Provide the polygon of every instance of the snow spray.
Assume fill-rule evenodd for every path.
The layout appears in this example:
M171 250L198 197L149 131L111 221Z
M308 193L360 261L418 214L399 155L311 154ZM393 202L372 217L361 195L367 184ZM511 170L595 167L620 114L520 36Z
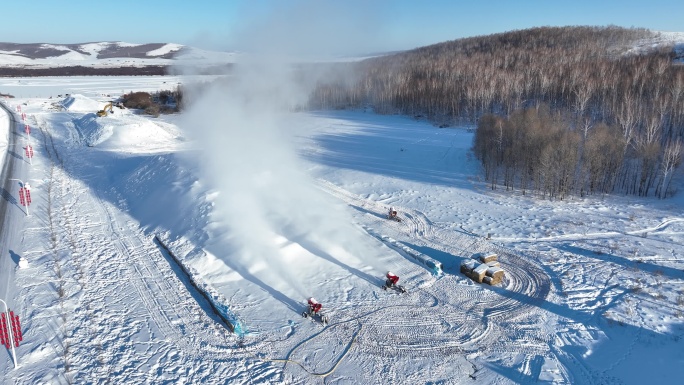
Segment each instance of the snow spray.
M305 105L314 80L303 82L296 77L295 67L322 51L329 56L331 47L351 47L354 36L368 42L365 28L348 29L339 16L347 13L356 24L369 14L367 6L362 7L365 16L350 15L348 10L331 10L317 2L308 1L300 3L306 7L285 9L272 19L254 24L241 33L250 52L240 57L227 76L187 92L188 107L181 125L197 142L201 150L205 176L220 192L216 198L215 211L230 230L230 236L226 237L237 248L227 257L239 273L249 274L291 296L297 296L297 300L312 295L312 291L296 278L296 267L285 263L273 241L275 237L281 236L300 244L311 253L361 275L354 265L374 268L379 275L383 269L375 266L378 247L373 240L354 227L350 216L342 205L320 190L305 172L306 167L298 156L294 142L296 115L291 111ZM334 12L335 18L319 16L328 16Z

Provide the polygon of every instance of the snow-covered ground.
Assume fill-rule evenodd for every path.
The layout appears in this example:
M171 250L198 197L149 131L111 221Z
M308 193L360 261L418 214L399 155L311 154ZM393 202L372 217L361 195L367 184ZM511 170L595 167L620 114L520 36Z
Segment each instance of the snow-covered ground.
M0 93L11 95L17 98L56 99L49 102L57 101L60 94L62 98L68 94L81 94L89 98L102 102L98 109L102 108L106 102L123 94L135 91L155 92L162 90L174 90L181 82L187 82L191 79L209 78L207 77L177 76L129 76L125 77L95 76L84 76L80 77L32 77L0 78Z
M9 353L0 353L0 383L285 383L289 384L430 383L626 383L679 382L684 374L684 202L681 194L670 200L601 196L557 202L487 188L469 151L473 134L469 127L441 129L408 117L376 115L369 111L298 113L267 121L270 117L252 116L261 124L279 127L266 135L241 127L225 126L234 135L212 136L223 116L236 111L207 108L186 116L150 118L120 108L107 117L95 117L115 85L125 90L158 89L184 80L173 77L27 80L13 85L15 95L39 82L42 90L61 86L71 91L68 98L46 93L3 101L26 112L35 154L31 164L22 156L23 124L10 128L9 156L22 158L17 170L31 182L33 201L29 218L16 202L16 190L4 195L14 219L23 226L19 244L11 245L14 277L10 303L23 319L24 342L17 350L20 368L14 370ZM458 272L460 262L476 252L498 252L506 277L499 287L475 283ZM239 320L243 335L231 334L189 278ZM320 301L331 322L325 327L301 316L310 295ZM380 287L387 269L399 275L408 294L383 291ZM410 256L407 251L441 261L445 272L438 276ZM192 274L191 278L153 238L157 235ZM399 211L402 223L384 219L390 206ZM29 268L17 268L18 257L28 258Z

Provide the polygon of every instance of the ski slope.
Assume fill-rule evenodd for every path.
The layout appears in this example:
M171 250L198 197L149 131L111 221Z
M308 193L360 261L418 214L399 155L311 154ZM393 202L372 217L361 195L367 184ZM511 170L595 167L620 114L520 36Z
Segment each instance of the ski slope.
M99 80L67 98L50 98L63 83L32 90L40 96L2 101L12 109L26 112L36 155L30 165L10 140L8 154L20 163L25 180L31 180L34 201L28 218L17 204L8 208L21 234L9 248L29 261L29 268L19 269L12 259L0 278L13 281L9 299L24 325L24 342L17 350L20 367L14 371L9 354L0 353L0 383L205 383L209 384L426 383L620 383L677 382L684 372L681 344L684 294L684 213L681 196L662 201L624 197L594 197L556 202L487 189L469 152L473 133L469 127L441 129L408 117L376 115L370 111L329 111L289 114L272 120L246 112L260 124L280 126L287 135L270 138L247 134L211 106L199 113L153 119L125 109L98 119L93 113L111 98L101 97ZM459 273L460 262L476 252L497 252L507 277L500 286L479 285ZM239 317L244 335L232 334L209 304L206 294ZM327 327L301 316L310 295L320 301L331 322ZM416 251L442 263L444 274L436 275L397 246ZM381 288L387 270L398 274L409 293L385 291ZM170 78L147 78L144 87L161 89ZM13 126L5 119L8 136L24 137L23 124ZM214 122L230 128L228 138L211 134ZM385 219L390 206L398 211L402 223ZM184 268L156 242L160 238ZM278 147L288 142L294 152ZM125 77L118 84L128 90Z

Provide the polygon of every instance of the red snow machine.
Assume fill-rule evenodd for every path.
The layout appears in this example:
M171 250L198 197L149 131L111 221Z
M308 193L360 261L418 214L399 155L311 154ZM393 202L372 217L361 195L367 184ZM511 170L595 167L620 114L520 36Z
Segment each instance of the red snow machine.
M314 319L317 317L323 325L327 325L329 320L327 316L322 313L321 314L322 304L318 302L315 298L312 297L308 299L308 306L307 310L302 313L303 318L309 318Z
M403 220L397 215L397 211L390 207L387 217L389 219L394 220L398 222L400 222Z
M393 289L398 291L401 293L405 293L408 291L402 286L397 284L399 280L399 277L391 272L386 273L386 279L384 285L381 287L385 290L389 289Z

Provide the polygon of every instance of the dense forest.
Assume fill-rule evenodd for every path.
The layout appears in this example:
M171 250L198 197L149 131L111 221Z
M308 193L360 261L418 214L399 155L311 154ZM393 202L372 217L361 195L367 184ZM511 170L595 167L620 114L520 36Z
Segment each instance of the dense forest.
M168 70L167 66L114 67L95 67L73 66L65 66L63 67L48 67L44 68L26 67L4 67L0 68L0 77L37 77L60 76L152 76L159 76L167 74Z
M661 45L636 51L637 44L657 37L657 33L642 29L611 27L545 27L450 41L396 54L338 66L340 75L318 83L310 100L310 108L351 108L371 105L377 112L424 116L442 127L461 122L477 123L473 151L482 164L484 175L494 189L500 186L560 199L573 195L620 193L635 195L665 197L673 193L671 180L682 160L684 128L684 65L676 62L674 46Z

